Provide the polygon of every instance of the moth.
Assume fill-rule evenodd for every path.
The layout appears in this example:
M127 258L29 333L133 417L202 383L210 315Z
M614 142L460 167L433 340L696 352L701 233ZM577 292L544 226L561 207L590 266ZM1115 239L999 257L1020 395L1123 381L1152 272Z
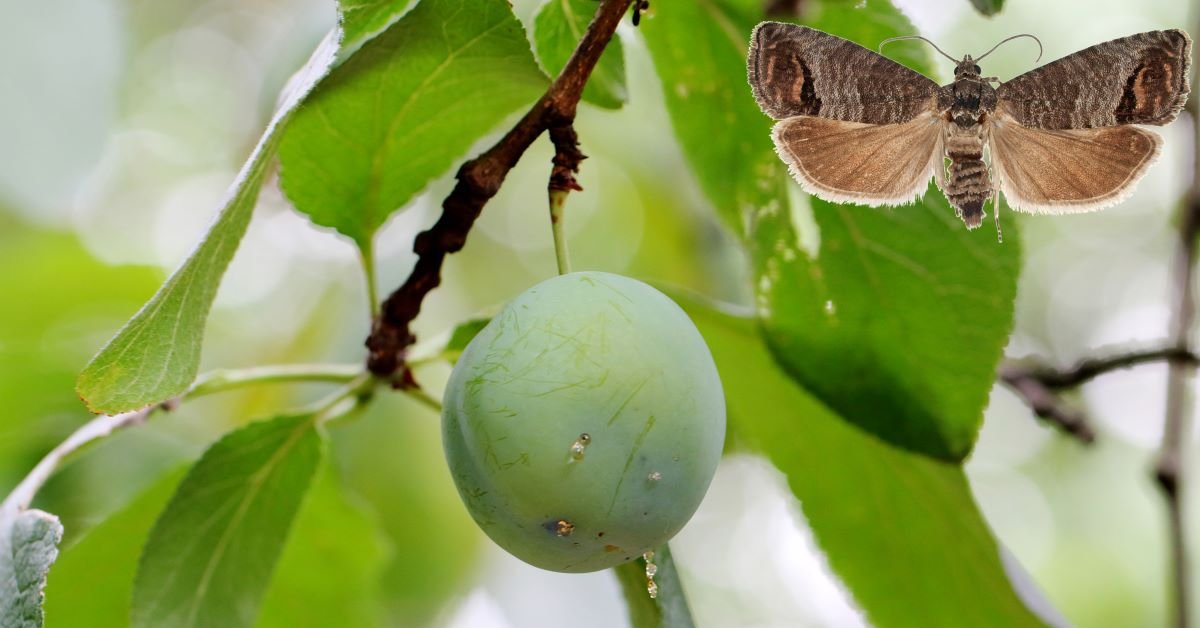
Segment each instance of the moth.
M984 77L976 60L969 55L956 62L953 82L945 86L853 42L808 27L764 21L753 32L748 61L749 84L762 111L777 121L772 132L777 151L804 190L824 200L873 206L906 204L921 196L932 176L969 230L982 224L985 203L990 197L995 212L1002 190L1010 206L1023 212L1059 214L1097 210L1123 200L1160 152L1161 137L1136 125L1164 125L1175 119L1187 100L1191 41L1182 30L1151 31L1097 44L1006 81Z

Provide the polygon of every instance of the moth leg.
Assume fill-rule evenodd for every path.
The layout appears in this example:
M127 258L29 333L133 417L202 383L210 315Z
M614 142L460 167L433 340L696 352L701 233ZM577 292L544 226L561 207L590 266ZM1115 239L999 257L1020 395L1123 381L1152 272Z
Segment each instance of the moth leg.
M1000 213L1000 183L997 179L993 191L992 200L994 220L997 234L998 243L1002 243L1003 241L999 215Z

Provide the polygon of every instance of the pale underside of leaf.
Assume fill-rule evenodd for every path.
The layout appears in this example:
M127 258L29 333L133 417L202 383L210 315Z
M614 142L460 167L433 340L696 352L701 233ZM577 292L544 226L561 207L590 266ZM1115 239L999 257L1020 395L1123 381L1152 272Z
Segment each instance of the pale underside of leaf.
M62 536L63 528L57 517L39 510L6 510L0 513L0 626L7 628L41 628L44 622L43 603L43 591L48 571L58 555L58 544Z

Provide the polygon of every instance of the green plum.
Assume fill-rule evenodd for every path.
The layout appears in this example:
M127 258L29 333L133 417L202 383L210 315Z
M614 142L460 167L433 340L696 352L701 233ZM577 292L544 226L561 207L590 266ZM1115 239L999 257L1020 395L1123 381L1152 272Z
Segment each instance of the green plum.
M577 272L546 280L516 297L472 340L456 364L446 388L442 425L445 452L456 487L472 516L491 539L517 557L537 567L562 572L594 571L629 561L671 539L693 515L708 488L721 455L725 431L725 402L715 364L698 330L679 306L653 287L632 279L602 272Z

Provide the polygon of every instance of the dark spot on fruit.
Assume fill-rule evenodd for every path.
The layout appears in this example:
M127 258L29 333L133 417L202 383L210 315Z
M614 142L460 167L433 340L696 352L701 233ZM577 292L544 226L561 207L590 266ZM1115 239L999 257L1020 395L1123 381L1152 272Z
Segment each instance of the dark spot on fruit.
M615 545L614 545L608 544L610 545L605 545L605 549L604 547L605 552L612 552L619 551L621 548Z
M545 522L543 526L546 530L555 534L556 536L563 537L569 536L574 531L575 525L571 522L565 519L556 519Z
M600 538L604 537L605 533L606 532L599 532L597 535L598 538Z

